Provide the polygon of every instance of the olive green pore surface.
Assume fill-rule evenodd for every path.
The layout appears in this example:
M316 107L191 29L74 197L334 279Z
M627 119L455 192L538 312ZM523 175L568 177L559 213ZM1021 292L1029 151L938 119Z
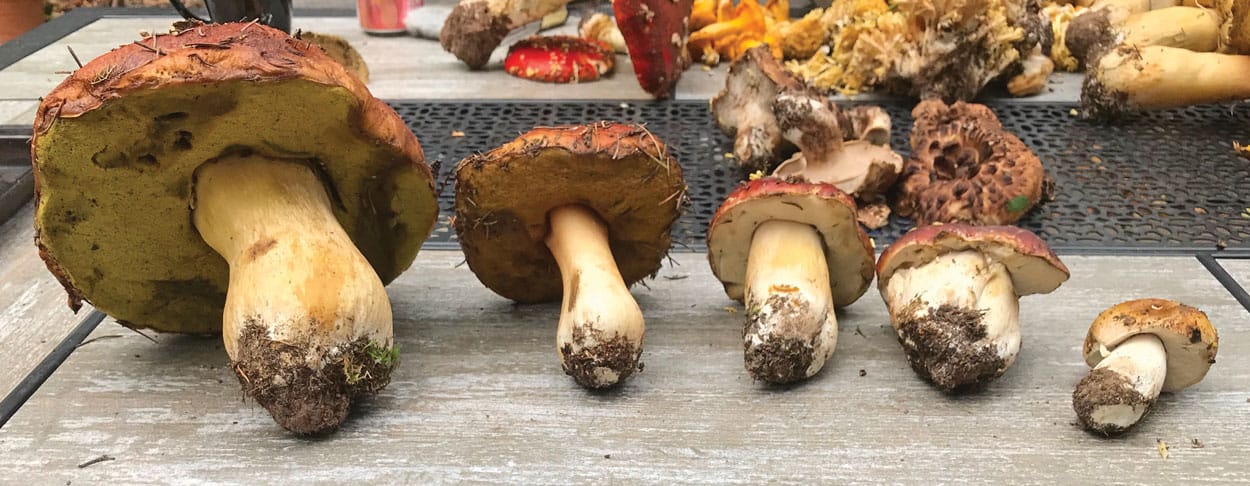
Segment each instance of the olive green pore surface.
M248 149L261 156L308 160L326 180L336 217L386 284L408 268L434 223L438 210L429 180L403 154L384 143L375 143L356 128L359 106L350 91L297 79L262 83L237 81L214 84L179 85L136 92L74 118L59 118L34 142L35 170L39 185L35 223L40 244L65 274L65 279L96 307L128 325L168 332L219 333L229 266L200 237L192 222L193 177L197 167L225 153Z

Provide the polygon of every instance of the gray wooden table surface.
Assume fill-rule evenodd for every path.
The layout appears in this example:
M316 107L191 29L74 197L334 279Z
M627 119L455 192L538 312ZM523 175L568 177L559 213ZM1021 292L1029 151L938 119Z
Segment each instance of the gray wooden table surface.
M106 320L0 432L0 483L101 484L379 481L421 483L472 482L561 483L961 482L976 479L1005 483L1250 483L1250 352L1250 322L1246 313L1194 258L1098 257L1065 256L1074 277L1055 293L1023 300L1024 350L1014 368L985 392L957 398L945 397L917 379L906 364L875 291L841 314L839 350L825 371L805 384L783 390L752 383L741 367L741 312L721 293L701 254L682 254L647 288L634 289L648 319L646 370L616 393L586 393L560 373L553 347L556 305L514 306L481 287L454 251L427 251L390 289L404 361L391 386L356 412L344 430L327 440L297 440L278 430L263 410L243 401L217 339L159 336L157 345ZM1166 395L1138 430L1114 441L1095 438L1074 427L1069 394L1085 371L1079 350L1086 327L1099 310L1122 300L1145 296L1178 299L1207 311L1222 334L1220 359L1204 382L1179 394ZM496 99L515 98L645 99L624 56L612 79L583 85L546 86L510 78L497 70L470 74L433 42L404 38L365 37L351 18L301 18L296 27L346 35L372 65L374 95L386 98ZM64 294L34 254L30 206L0 228L0 353L10 364L0 368L0 393L6 393L81 319L64 307ZM129 40L140 30L162 31L171 18L103 19L0 72L0 124L30 124L37 101L74 66L64 46L68 44L85 60ZM723 84L723 68L706 72L697 67L683 78L678 97L705 99ZM1041 100L1075 100L1073 77L1061 77ZM1224 262L1233 274L1250 281L1250 265ZM1169 445L1166 461L1159 455L1158 439ZM115 459L77 467L104 454Z

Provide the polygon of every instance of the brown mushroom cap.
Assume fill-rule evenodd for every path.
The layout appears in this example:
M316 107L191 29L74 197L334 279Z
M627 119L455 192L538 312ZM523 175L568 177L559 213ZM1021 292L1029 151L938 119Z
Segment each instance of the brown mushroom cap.
M1218 349L1218 335L1205 313L1197 309L1177 302L1160 299L1138 299L1124 302L1111 307L1099 314L1092 324L1085 339L1083 347L1086 363L1093 368L1105 357L1101 348L1111 350L1130 337L1140 334L1153 334L1163 343L1167 356L1167 373L1162 389L1166 392L1179 391L1202 380L1215 359Z
M1025 215L1041 198L1044 170L1040 161L1018 137L1005 131L995 116L984 106L959 102L948 106L939 99L923 101L913 111L916 121L911 135L912 155L905 163L899 185L898 212L903 216L915 219L918 225L959 222L984 225L1012 224Z
M324 177L336 217L385 284L408 268L434 224L437 209L432 178L417 139L393 110L373 97L359 80L315 46L260 24L231 23L193 26L180 32L149 37L106 53L74 72L41 101L36 118L31 152L36 183L36 242L48 267L68 290L72 307L85 300L127 325L172 332L219 333L229 274L225 260L204 243L192 222L193 174L201 164L225 154L248 152L265 157L304 161Z
M1014 289L1018 296L1051 292L1068 279L1070 273L1068 269L1041 239L1028 230L1012 226L972 226L960 224L945 224L919 227L904 235L883 252L877 263L878 288L884 290L895 270L921 265L934 260L944 253L972 250L980 252L1004 264L1011 275Z
M537 128L498 148L463 160L456 166L455 228L469 266L483 284L503 297L520 302L540 302L560 299L563 290L560 271L544 240L549 231L548 212L556 207L581 203L595 211L608 228L611 249L624 282L629 285L656 273L670 247L670 227L684 208L686 188L680 166L658 139L640 125L604 123L590 125Z
M865 293L873 277L873 250L867 235L856 221L856 206L851 198L830 184L789 181L774 177L766 177L739 185L726 199L711 220L707 240L709 261L714 274L721 280L728 297L740 301L744 298L748 256L755 231L764 221L783 220L812 225L823 238L834 304L839 307L851 304Z

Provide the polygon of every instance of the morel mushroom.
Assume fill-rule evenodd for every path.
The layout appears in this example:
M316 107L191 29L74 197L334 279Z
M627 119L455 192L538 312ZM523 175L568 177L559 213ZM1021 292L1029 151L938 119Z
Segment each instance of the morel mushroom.
M1130 112L1173 108L1201 104L1237 101L1250 98L1250 83L1244 82L1245 75L1250 72L1250 56L1215 53L1197 53L1183 49L1161 46L1143 47L1121 46L1106 53L1087 72L1081 93L1082 115L1091 118L1114 118Z
M1021 345L1018 300L1020 296L1051 292L1069 278L1069 270L1039 237L1026 230L1008 226L973 226L952 224L920 227L907 233L884 251L877 263L878 288L887 305L893 325L911 366L916 373L947 393L982 386L1002 375L1014 362Z
M774 112L774 103L779 93L785 90L803 90L804 86L802 81L788 72L779 62L774 59L765 45L748 50L746 54L731 64L726 80L725 88L711 99L711 109L718 125L726 134L735 138L734 155L738 164L749 171L764 170L786 156L794 148L784 140Z
M442 47L462 61L471 69L480 69L485 67L494 51L511 32L529 23L540 21L544 16L564 8L570 0L461 0L452 10L445 21L439 39Z
M912 218L920 225L959 222L982 225L1002 225L1015 223L1041 199L1044 170L1040 161L1019 138L1005 130L995 115L986 106L959 102L949 106L939 100L926 100L913 109L915 124L911 133L912 154L903 167L896 210L903 216Z
M526 304L562 299L556 347L565 373L586 388L607 388L621 383L638 368L644 333L644 315L628 290L631 285L656 273L670 246L669 229L684 207L686 190L680 166L658 139L639 125L599 124L535 129L494 150L464 159L456 166L456 230L469 267L486 287L506 298Z
M672 95L683 71L690 66L691 59L687 49L689 34L689 23L693 0L613 0L612 4L618 27L627 46L636 76L643 90L658 98L666 98Z
M768 176L738 186L727 198L712 219L708 234L709 261L714 274L721 280L728 296L747 305L747 321L743 331L745 366L754 379L777 384L801 380L818 373L835 350L837 335L836 307L848 306L864 294L873 277L873 250L866 234L855 222L855 203L831 184L790 181Z
M1073 395L1073 406L1082 425L1086 430L1108 436L1123 433L1137 423L1149 411L1161 391L1177 392L1201 381L1214 361L1218 350L1218 335L1205 313L1181 303L1159 299L1141 299L1121 303L1102 311L1092 324L1083 345L1085 361L1093 369L1077 386Z
M569 36L533 36L511 46L504 66L507 73L525 79L555 83L574 83L594 81L610 72L614 66L615 55L610 46L603 42L591 39Z
M869 200L889 189L894 183L903 165L903 159L886 145L879 145L867 140L844 141L847 135L841 128L839 120L844 118L831 100L804 90L787 90L778 95L774 104L774 113L785 138L799 147L800 152L778 166L772 174L785 178L799 177L812 182L833 184L840 190L862 200ZM845 118L852 129L858 128L863 136L889 140L889 120L882 110L861 109L849 114L858 116ZM854 127L854 120L860 120L860 127Z
M222 332L226 350L245 393L266 409L282 427L304 435L334 431L344 420L354 399L385 387L395 362L390 304L383 287L409 266L432 227L438 210L431 175L417 140L398 115L319 49L259 23L206 24L122 46L87 63L42 99L35 122L32 155L37 184L36 242L49 269L67 289L74 310L84 299L128 327L201 334Z

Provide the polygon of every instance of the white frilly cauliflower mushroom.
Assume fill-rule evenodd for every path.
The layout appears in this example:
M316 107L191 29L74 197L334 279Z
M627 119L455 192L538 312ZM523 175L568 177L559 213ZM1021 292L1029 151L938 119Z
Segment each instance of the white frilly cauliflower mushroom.
M708 259L714 274L721 280L728 296L745 304L748 318L743 331L745 367L754 379L774 383L789 383L807 378L818 372L834 352L838 335L835 308L850 305L865 293L873 277L873 251L868 237L855 221L855 205L852 199L832 185L767 177L741 184L726 199L709 224Z
M1215 360L1218 349L1218 335L1206 315L1198 309L1176 302L1162 299L1139 299L1121 303L1104 310L1092 323L1083 345L1085 360L1092 370L1078 385L1073 394L1073 406L1083 427L1092 432L1110 436L1125 432L1140 420L1150 409L1161 391L1173 392L1181 390L1201 381Z
M1028 231L1014 226L975 226L949 224L920 227L906 234L882 253L877 265L878 287L886 303L900 342L914 371L943 391L950 392L979 387L1002 375L1014 362L1021 345L1018 300L1020 296L1051 292L1069 278L1069 270L1039 237Z

